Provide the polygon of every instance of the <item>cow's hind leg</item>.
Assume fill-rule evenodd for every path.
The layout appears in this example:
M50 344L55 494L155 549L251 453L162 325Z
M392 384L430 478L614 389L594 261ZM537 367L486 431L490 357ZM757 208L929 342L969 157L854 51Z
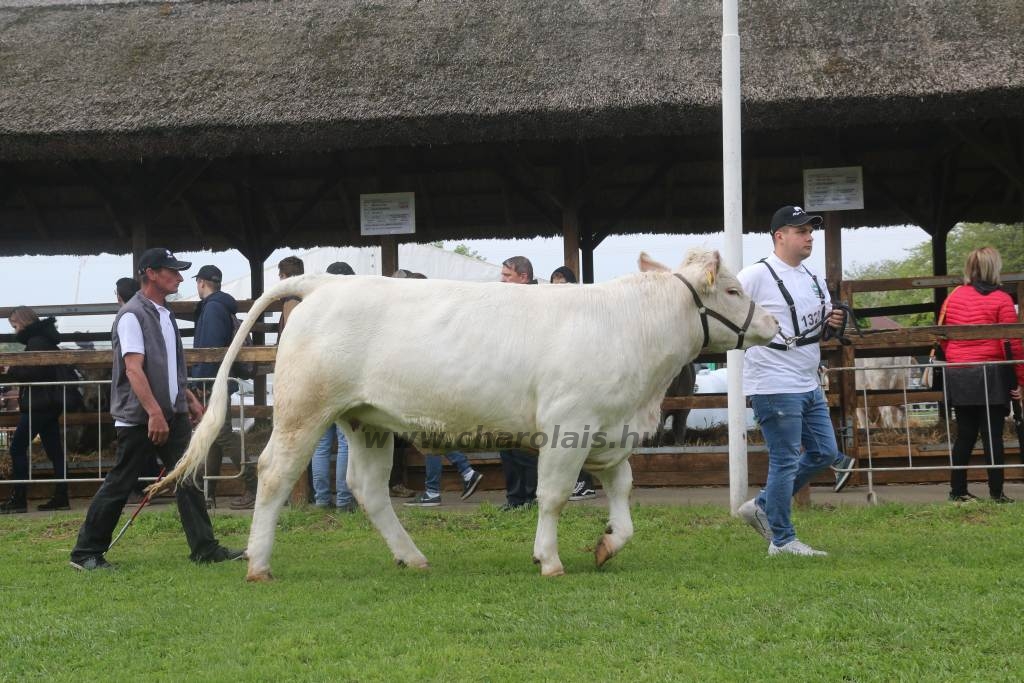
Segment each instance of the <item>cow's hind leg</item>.
M393 433L376 431L364 426L356 431L343 422L340 426L347 438L349 447L347 483L369 518L381 535L392 552L397 564L423 569L429 568L428 562L399 521L390 500L388 482L393 460Z
M540 451L538 463L538 484L537 488L538 520L533 555L533 561L541 566L542 576L559 576L565 574L558 552L558 522L589 449L561 449L547 448Z
M270 558L278 519L282 508L299 477L303 475L316 442L322 434L325 424L316 423L294 428L275 428L259 460L257 493L247 549L249 559L247 581L265 581L272 578L270 571Z
M598 540L595 549L595 560L598 567L602 566L606 561L619 552L633 535L634 531L629 507L632 484L632 473L627 456L618 464L595 472L601 481L608 501L609 509L609 520L604 533Z

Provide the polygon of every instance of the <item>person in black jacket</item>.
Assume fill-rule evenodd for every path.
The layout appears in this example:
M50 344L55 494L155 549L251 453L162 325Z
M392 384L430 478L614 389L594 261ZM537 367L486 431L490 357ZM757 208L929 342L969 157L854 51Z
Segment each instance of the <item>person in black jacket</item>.
M80 398L75 387L67 388L68 394L59 386L32 387L23 385L19 390L19 421L11 440L10 450L13 468L13 480L29 479L29 447L35 436L39 436L47 456L53 464L54 478L66 479L63 447L59 422L65 399L72 392ZM9 321L16 333L17 340L26 346L26 351L44 351L57 350L60 337L53 316L42 320L30 307L20 306L11 311ZM27 366L6 369L7 377L16 382L53 382L62 379L60 366ZM10 499L0 505L0 514L23 513L27 512L27 484L15 484ZM39 510L70 510L67 483L56 483L53 499L38 506Z
M227 292L221 291L222 271L214 265L203 265L195 277L201 302L197 305L193 348L229 347L234 335L234 321L238 308L237 301ZM231 420L226 419L208 454L206 473L215 476L220 474L222 462L225 455L238 468L242 468L242 455L239 440L233 432ZM255 464L245 467L243 476L244 492L242 497L229 505L233 510L250 509L254 507L257 482ZM220 369L220 363L197 363L191 368L190 377L195 378L214 378ZM215 508L217 481L212 479L207 482L207 508ZM229 394L236 390L236 383L229 383Z

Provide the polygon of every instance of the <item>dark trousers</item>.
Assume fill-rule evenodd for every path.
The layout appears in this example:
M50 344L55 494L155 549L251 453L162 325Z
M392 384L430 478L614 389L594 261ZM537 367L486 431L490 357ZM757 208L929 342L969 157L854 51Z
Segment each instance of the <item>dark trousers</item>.
M499 452L506 481L506 495L508 504L515 506L533 502L536 498L537 480L538 476L537 467L537 456L522 450L504 450Z
M1004 464L1004 451L1002 437L1002 431L1008 411L1006 406L958 406L954 408L957 427L957 433L952 450L953 466L963 466L969 463L971 453L980 431L986 461L998 465ZM967 470L951 470L951 495L956 496L964 495L968 492L967 485ZM1003 494L1004 469L987 469L990 496L997 497ZM989 440L990 432L992 436L991 452Z
M65 478L64 467L64 458L58 412L35 413L31 416L27 413L21 413L14 433L11 438L10 450L12 462L12 471L13 479L29 479L29 447L34 438L38 435L47 456L53 465L55 479ZM57 484L58 492L67 495L67 484ZM25 485L15 485L15 492L26 492Z
M109 472L93 499L71 555L72 560L78 562L105 553L109 546L115 529L127 500L149 456L154 454L168 470L174 467L187 446L191 435L191 428L187 414L176 414L170 423L170 433L166 444L158 447L151 442L146 425L118 428L117 463ZM205 558L215 551L218 546L206 508L203 493L188 480L179 484L176 490L176 502L188 545L191 551L190 559L196 560Z

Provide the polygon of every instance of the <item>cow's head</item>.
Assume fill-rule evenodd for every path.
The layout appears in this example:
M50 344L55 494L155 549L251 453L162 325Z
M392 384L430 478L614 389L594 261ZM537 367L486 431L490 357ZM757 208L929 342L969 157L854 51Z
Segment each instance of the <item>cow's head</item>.
M779 328L777 320L768 312L756 304L751 308L751 300L743 291L739 281L723 265L718 251L691 249L682 264L674 271L652 259L644 251L639 255L639 269L644 272L660 272L672 275L680 280L680 296L688 297L693 304L693 315L700 321L705 339L704 349L708 351L723 351L739 347L743 348L766 343L774 337Z

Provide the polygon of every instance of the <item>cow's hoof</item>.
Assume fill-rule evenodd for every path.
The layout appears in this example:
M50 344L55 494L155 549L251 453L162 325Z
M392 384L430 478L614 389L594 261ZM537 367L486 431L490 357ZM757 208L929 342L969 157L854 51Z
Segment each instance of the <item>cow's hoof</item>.
M260 572L251 572L247 574L246 579L247 582L262 583L273 581L273 577L270 571L262 571Z
M407 562L404 560L397 558L395 560L396 565L401 568L405 568L409 567L414 569L423 570L427 570L430 568L429 563L426 559Z
M543 577L556 577L565 575L565 571L561 565L550 569L543 570L543 568L541 573Z
M597 543L595 550L595 558L596 566L599 567L603 566L614 554L614 552L611 547L611 543L608 536L602 536Z

